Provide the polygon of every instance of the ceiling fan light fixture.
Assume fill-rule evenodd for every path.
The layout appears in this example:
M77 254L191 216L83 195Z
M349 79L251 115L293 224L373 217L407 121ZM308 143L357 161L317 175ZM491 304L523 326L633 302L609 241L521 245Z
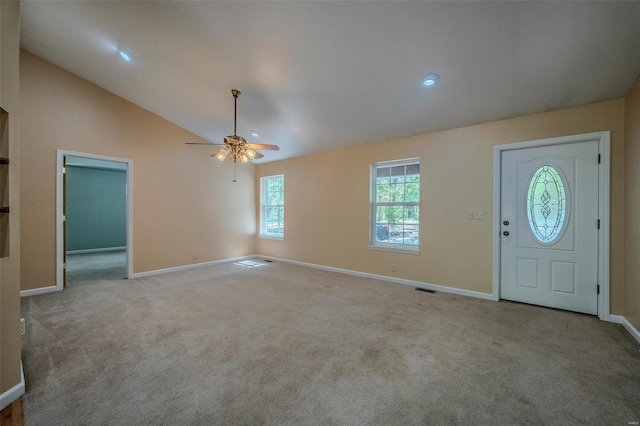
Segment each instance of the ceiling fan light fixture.
M223 147L215 154L216 158L220 161L224 161L229 153L229 150L225 147Z
M438 75L433 73L430 73L423 76L422 81L422 85L428 87L434 86L439 80L439 76Z
M224 136L224 141L219 150L212 154L211 157L216 157L219 161L223 162L226 158L230 158L233 162L233 171L234 175L233 182L236 182L236 165L239 160L243 164L247 163L254 159L260 159L265 156L256 150L263 150L261 149L279 151L278 145L262 144L251 144L243 137L237 135L237 98L241 95L240 91L233 89L232 94L234 98L234 131L233 135ZM253 137L259 137L260 132L254 129L250 131ZM187 142L187 144L202 145L211 145L208 143L193 143Z

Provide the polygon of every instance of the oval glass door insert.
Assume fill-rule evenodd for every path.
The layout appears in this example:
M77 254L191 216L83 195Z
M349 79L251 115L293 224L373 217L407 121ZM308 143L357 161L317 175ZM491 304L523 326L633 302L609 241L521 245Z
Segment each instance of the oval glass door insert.
M562 233L566 224L567 201L565 185L561 176L553 166L549 165L542 165L534 172L528 185L527 200L527 212L530 229L537 240L541 243L546 244L550 244L557 240Z

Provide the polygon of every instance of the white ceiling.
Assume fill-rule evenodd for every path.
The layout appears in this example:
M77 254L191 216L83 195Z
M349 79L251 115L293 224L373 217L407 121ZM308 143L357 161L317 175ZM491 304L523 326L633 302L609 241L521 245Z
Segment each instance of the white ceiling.
M281 152L265 151L263 162L351 146L623 97L640 69L640 2L243 2L26 1L21 2L21 47L213 142L220 143L224 135L233 133L233 87L243 91L238 104L238 134L255 143L279 144ZM421 87L421 76L431 71L440 75L440 84L431 88ZM132 63L125 63L116 54L118 47L134 54ZM248 134L253 128L262 132L258 140ZM207 156L209 148L185 145L185 149L202 149Z

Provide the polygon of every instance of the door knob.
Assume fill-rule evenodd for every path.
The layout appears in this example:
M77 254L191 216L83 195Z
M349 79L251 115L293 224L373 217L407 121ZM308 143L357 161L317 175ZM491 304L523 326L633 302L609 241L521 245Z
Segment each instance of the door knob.
M508 226L509 225L509 221L506 221L506 219L503 223L504 226Z
M505 236L509 236L509 232L508 231L504 231L503 234Z

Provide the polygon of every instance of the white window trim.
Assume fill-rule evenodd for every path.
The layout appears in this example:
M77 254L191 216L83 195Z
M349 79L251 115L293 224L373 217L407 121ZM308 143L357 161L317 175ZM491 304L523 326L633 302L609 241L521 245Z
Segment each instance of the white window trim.
M259 237L265 239L280 240L284 240L284 228L282 234L271 234L265 232L266 225L265 208L266 206L264 197L266 192L266 180L274 178L284 178L284 174L280 174L278 175L265 176L260 178L260 228ZM284 209L284 202L282 206Z
M369 213L370 217L369 236L369 242L368 249L376 251L394 252L404 254L420 255L420 245L399 244L379 242L375 242L375 207L377 168L380 166L390 166L416 163L420 164L420 157L410 158L372 163L370 169L370 206ZM416 204L421 208L421 203L422 197L420 197L420 201Z
M263 239L282 240L284 240L284 232L282 236L281 236L278 234L261 234L263 233L259 234L259 237Z
M421 252L418 245L403 245L383 243L377 243L376 245L368 244L368 248L375 251L394 252L398 253L407 254L419 255Z

